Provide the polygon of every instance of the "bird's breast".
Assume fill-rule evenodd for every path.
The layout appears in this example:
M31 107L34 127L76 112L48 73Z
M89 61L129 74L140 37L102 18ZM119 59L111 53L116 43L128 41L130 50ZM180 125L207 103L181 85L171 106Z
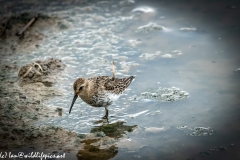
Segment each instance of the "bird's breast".
M120 95L115 94L108 92L104 92L97 94L92 96L92 97L87 103L92 106L95 107L106 107L110 105L119 98Z

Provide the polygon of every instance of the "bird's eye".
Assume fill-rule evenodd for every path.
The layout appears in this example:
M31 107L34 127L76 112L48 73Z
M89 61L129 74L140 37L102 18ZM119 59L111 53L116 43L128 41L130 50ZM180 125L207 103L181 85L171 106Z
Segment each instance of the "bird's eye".
M82 86L78 89L81 90L82 90L84 86Z

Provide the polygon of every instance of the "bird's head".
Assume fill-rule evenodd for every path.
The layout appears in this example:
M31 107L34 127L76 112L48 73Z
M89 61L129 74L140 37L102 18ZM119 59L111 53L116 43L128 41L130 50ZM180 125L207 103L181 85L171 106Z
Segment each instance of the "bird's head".
M86 83L86 79L84 78L79 78L74 82L73 86L74 94L80 96L82 95L85 89L84 86L85 88Z
M85 88L84 88L86 85L86 79L82 78L78 78L74 83L73 85L74 95L71 106L69 111L69 115L70 113L72 108L78 96L80 96L80 97L84 95L84 92Z

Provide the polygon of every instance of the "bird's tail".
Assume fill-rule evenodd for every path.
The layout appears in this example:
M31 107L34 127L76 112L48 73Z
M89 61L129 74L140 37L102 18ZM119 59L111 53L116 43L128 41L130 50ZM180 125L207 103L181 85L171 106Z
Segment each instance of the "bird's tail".
M126 85L127 88L131 83L131 81L132 83L135 78L134 76L131 76L127 78L124 80L124 82Z

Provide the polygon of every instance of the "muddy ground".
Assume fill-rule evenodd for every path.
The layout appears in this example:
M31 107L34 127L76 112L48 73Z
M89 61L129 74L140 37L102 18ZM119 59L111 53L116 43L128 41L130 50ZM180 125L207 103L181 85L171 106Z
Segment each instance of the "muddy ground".
M102 159L107 159L116 155L117 151L114 143L116 138L107 136L100 130L85 135L72 132L60 127L52 126L41 126L32 125L39 120L50 117L61 116L62 108L53 109L42 105L44 101L55 96L61 96L62 91L52 86L53 84L57 82L57 77L61 75L61 71L65 69L66 65L59 59L50 58L48 59L41 58L36 61L31 61L27 64L20 66L18 61L7 61L8 57L16 54L20 54L28 53L32 51L37 51L43 40L49 36L42 34L41 30L45 28L51 29L56 32L62 29L62 25L64 25L59 18L46 15L38 14L23 13L18 15L11 15L11 18L6 17L2 17L0 22L2 26L0 30L1 35L0 40L0 70L0 127L0 151L10 151L27 147L38 149L61 150L64 152L79 151L77 155L80 159L102 157ZM23 35L17 37L17 34L31 19L37 17L37 20L28 28L26 30ZM120 125L122 124L116 124L113 128ZM107 126L108 130L112 126ZM111 128L111 132L115 131ZM66 24L64 29L67 29Z

